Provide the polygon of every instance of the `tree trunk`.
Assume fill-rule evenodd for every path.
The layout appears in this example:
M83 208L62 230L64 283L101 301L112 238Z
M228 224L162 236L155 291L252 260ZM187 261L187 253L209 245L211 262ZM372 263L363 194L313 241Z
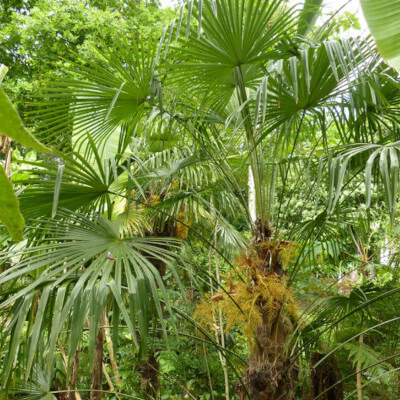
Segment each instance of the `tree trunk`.
M8 177L12 176L11 175L11 165L12 149L12 145L11 147L12 140L6 136L2 135L0 131L0 152L4 153L5 157L4 164L4 169ZM5 65L1 64L0 65L0 85L8 71L8 69Z
M98 400L102 399L103 395L102 390L102 371L103 361L104 339L104 327L103 329L104 321L103 313L100 324L100 326L96 340L94 355L92 375L92 380L90 396L90 400Z
M77 377L79 366L79 350L77 350L75 355L74 358L71 370L71 372L69 380L69 389L70 387L71 391L69 394L69 399L67 400L78 400L76 395L75 393Z
M293 330L294 323L282 310L282 303L278 312L274 315L267 311L265 305L267 301L274 300L273 298L263 298L255 300L254 306L259 308L262 319L261 324L255 328L254 341L248 361L248 365L242 377L244 387L240 384L235 385L240 400L250 399L255 400L290 400L294 398L293 384L297 379L297 371L291 363L286 351L286 342L289 335ZM273 279L282 291L287 289L285 277L282 268L279 252L289 242L273 242L271 227L266 224L262 225L259 217L256 221L256 232L251 242L254 246L257 258L249 270L252 277L252 286L264 285L269 279Z
M160 389L159 374L159 363L156 357L157 349L151 349L149 353L148 359L139 366L139 370L141 374L140 380L141 382L142 390L146 397L150 399L155 399ZM155 230L151 232L148 232L148 236L163 237L176 237L181 239L185 239L187 235L188 227L182 224L184 220L184 214L185 206L183 202L180 212L176 217L175 221L167 223L162 230ZM157 270L163 282L166 272L166 267L167 265L164 261L154 257L149 257L149 260ZM156 334L159 339L162 334L159 329L159 333ZM167 249L169 246L160 246ZM163 304L161 304L161 308L163 309Z
M106 314L104 317L105 321L105 325L104 329L105 337L109 355L111 368L113 372L117 389L121 386L121 379L119 373L117 364L114 353L114 349L111 337L111 335L108 318Z
M313 366L322 359L326 355L317 352L312 354L311 359L311 391L310 400L312 400L321 394L320 400L343 400L343 385L338 383L341 379L341 375L335 357L331 355L315 368Z
M217 235L218 223L217 221L214 231L214 247L210 247L208 256L209 266L209 279L211 299L214 297L213 277L212 264L212 253L214 252L215 273L218 285L220 286L222 285L221 280L218 257L218 253L215 249L217 248ZM218 319L215 311L213 309L213 316L212 314L213 322L214 326L218 327L215 331L215 340L218 345L223 349L225 349L225 338L223 317L222 310L218 310ZM218 350L218 354L223 372L224 376L225 392L225 399L228 400L230 399L229 381L229 376L227 366L225 355L224 355L222 350ZM211 198L210 203L212 206L212 217L215 218L215 209L214 209L212 200Z
M5 136L0 133L0 151L2 154L3 152L5 157L4 162L4 169L8 177L12 176L11 175L11 166L12 152L12 148L11 143L12 145L12 140L6 136Z
M294 366L290 366L290 361L285 351L285 344L288 333L285 321L280 318L275 329L268 321L264 321L263 325L257 328L256 335L256 342L248 361L248 366L242 378L245 388L237 384L237 389L240 400L246 400L248 397L253 400L290 400L294 398L293 385L296 379L296 373Z
M149 356L147 361L143 362L140 367L141 377L140 376L142 390L146 397L150 399L155 399L159 390L160 385L159 382L159 363L155 355L155 350Z

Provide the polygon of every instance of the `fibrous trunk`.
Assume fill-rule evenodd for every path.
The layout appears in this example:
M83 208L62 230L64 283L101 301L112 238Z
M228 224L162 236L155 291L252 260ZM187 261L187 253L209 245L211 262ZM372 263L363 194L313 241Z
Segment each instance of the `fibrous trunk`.
M294 398L293 386L297 378L297 371L288 356L286 347L288 335L293 331L294 321L284 310L285 297L274 297L273 293L266 291L264 295L255 299L254 306L258 308L262 320L255 329L254 336L254 343L248 361L248 365L242 377L242 384L237 384L237 391L240 399L244 400L249 398L253 400L290 400ZM272 231L267 225L261 226L259 218L256 222L256 233L252 241L252 246L256 249L257 259L250 270L252 277L253 292L256 293L255 287L259 286L261 291L263 286L267 287L272 281L278 293L289 293L284 272L282 268L281 252L286 246L290 246L290 242L277 241L272 239ZM269 304L274 304L271 308Z
M159 391L159 363L155 355L154 350L149 356L147 360L141 364L140 368L141 375L141 379L140 377L141 382L142 390L147 397L152 399L156 398L157 394Z
M92 380L90 396L90 400L100 400L103 394L102 391L102 369L103 361L104 339L104 328L100 325L97 336L95 346L93 365L92 374ZM103 317L100 324L103 325Z
M310 400L312 400L318 397L321 400L343 400L343 387L341 383L341 375L335 357L332 355L326 358L321 362L320 362L326 355L318 352L311 355L311 391ZM319 363L317 367L313 366Z
M257 329L256 336L256 343L248 361L248 366L242 378L245 388L238 386L238 392L241 400L249 398L253 400L286 400L293 399L293 384L296 379L296 372L293 366L290 365L290 361L285 350L285 343L288 332L284 321L278 321L277 331L267 322Z
M69 389L70 390L69 395L69 399L67 400L78 400L76 394L75 390L76 386L77 377L79 366L79 350L77 350L72 365L72 367L70 376Z
M5 136L0 133L0 153L4 153L4 169L8 177L12 176L11 175L11 165L12 149L12 145L11 147L12 140L6 136Z

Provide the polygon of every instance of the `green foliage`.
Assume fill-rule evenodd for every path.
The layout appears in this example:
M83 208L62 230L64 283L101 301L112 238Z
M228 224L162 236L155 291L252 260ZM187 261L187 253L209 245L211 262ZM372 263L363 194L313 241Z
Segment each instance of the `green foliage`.
M397 199L397 190L399 175L398 142L393 142L387 145L371 144L358 144L350 146L342 152L331 162L330 169L330 191L329 195L330 207L332 208L336 205L340 195L344 180L344 175L348 167L350 160L357 157L361 154L368 153L365 171L366 205L368 209L371 204L372 178L373 174L374 163L379 160L379 171L382 182L391 220L393 220L395 214Z
M38 335L48 330L48 340L44 341L46 366L49 372L54 359L54 350L62 328L70 323L69 360L73 358L87 318L91 321L89 348L92 355L102 307L110 296L115 301L114 318L117 318L117 312L121 313L131 336L134 348L138 349L138 340L136 330L136 318L140 332L141 352L147 352L143 344L147 342L149 323L155 312L161 319L161 325L165 335L165 326L162 320L162 309L160 305L160 298L165 303L167 311L171 312L164 286L157 271L150 261L152 259L161 259L172 265L174 258L172 251L161 248L160 243L173 248L177 243L172 239L167 241L154 238L125 237L120 234L118 224L103 217L93 215L91 220L82 214L63 213L64 222L54 220L46 222L48 233L43 240L41 245L16 251L15 255L21 260L11 268L0 274L0 281L7 289L3 291L0 308L4 309L11 305L15 310L15 320L5 331L6 336L12 332L11 345L7 354L6 367L3 372L3 383L7 385L12 366L18 350L26 357L26 376L28 376L33 364L38 346L44 338ZM35 322L29 329L29 340L24 347L19 347L20 340L28 340L21 336L25 320L29 321L29 307L38 307ZM21 286L17 292L12 288L12 281L17 277L21 278ZM81 268L81 260L86 260L84 269ZM124 298L128 299L129 306L125 306Z
M370 374L377 374L381 373L389 368L389 365L381 362L380 355L376 352L369 346L363 343L353 343L352 342L344 344L344 349L348 352L348 356L351 360L354 367L360 364L362 369L368 369Z
M13 186L6 174L3 167L0 165L0 184L1 188L0 197L0 220L6 227L15 241L19 241L23 240L23 231L25 224L23 217L19 209L19 202L17 197L14 192Z
M20 241L24 238L22 234L25 224L25 222L19 208L19 202L14 192L13 187L3 167L0 165L0 185L2 189L0 195L0 220L6 227L15 241ZM28 132L18 114L2 88L0 88L0 132L28 147L31 147L38 151L47 152L50 150L43 145L32 135Z
M1 87L0 90L0 132L5 135L17 141L24 146L32 148L39 152L48 152L51 151L42 144L32 135L28 132L23 123L17 112L10 101L5 93Z
M397 22L396 16L400 9L400 0L390 1L387 0L382 2L377 7L377 3L372 0L361 0L362 9L372 34L382 55L388 63L391 66L399 71L400 65L399 41L400 33Z
M383 62L370 39L333 37L357 22L353 15L334 16L327 25L313 29L322 2L306 1L303 9L290 7L285 0L187 1L179 11L162 10L155 1L40 0L9 2L14 9L0 8L0 59L10 67L4 86L31 124L33 133L57 149L50 153L26 130L7 97L0 92L0 110L10 118L0 118L0 132L14 138L11 171L17 197L8 178L0 174L0 202L10 204L0 218L19 217L11 231L17 239L22 237L22 220L17 212L18 200L27 225L23 242L15 244L5 232L0 237L0 365L3 398L52 399L76 388L83 400L90 398L94 364L102 370L103 398L209 399L215 400L243 398L253 376L270 376L275 390L282 371L300 370L293 396L311 398L312 375L327 357L336 356L346 397L355 397L357 368L362 367L363 396L398 397L399 387L395 380L399 353L398 274L398 196L399 90L396 73ZM105 333L101 365L95 357L101 332ZM316 365L310 365L314 351L324 355ZM233 262L240 253L253 255L240 258L240 267ZM285 372L284 382L291 384L292 374ZM153 371L146 370L147 356Z
M322 6L323 0L306 0L305 2L299 18L298 27L297 33L302 36L306 36L308 32L312 29L320 13L320 10Z
M115 38L123 36L137 37L141 34L147 35L151 32L155 35L160 34L167 17L172 13L168 10L162 10L158 8L155 2L126 2L118 0L112 1L94 1L84 2L76 0L40 0L36 1L23 2L22 10L18 11L20 5L16 4L15 7L4 5L4 11L8 13L7 22L0 25L0 59L2 63L11 66L7 86L14 94L18 102L22 101L22 95L51 71L57 71L58 76L65 76L61 69L66 63L59 58L71 58L70 51L80 50L91 54L89 47L90 43L101 43L102 48L114 48Z

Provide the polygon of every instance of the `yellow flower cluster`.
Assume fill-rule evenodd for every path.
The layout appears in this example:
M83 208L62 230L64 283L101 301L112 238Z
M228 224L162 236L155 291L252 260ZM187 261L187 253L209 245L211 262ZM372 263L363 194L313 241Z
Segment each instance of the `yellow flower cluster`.
M185 221L185 213L184 209L182 210L181 210L177 217L177 223L175 233L176 238L181 239L186 239L188 235L190 224L191 226L191 221L189 220Z
M239 327L243 329L244 334L247 340L252 344L256 328L266 324L272 324L278 314L281 310L286 313L294 317L297 317L297 303L293 296L292 289L287 285L286 278L273 273L266 275L257 274L255 282L253 277L244 282L236 282L230 289L230 296L221 293L212 299L208 297L200 302L195 312L194 317L205 330L215 331L214 318L218 309L221 310L225 321L225 330L228 332L235 327ZM212 301L217 298L220 301Z
M156 194L154 195L152 195L149 200L150 205L154 207L155 206L156 206L161 203L160 198L160 196Z

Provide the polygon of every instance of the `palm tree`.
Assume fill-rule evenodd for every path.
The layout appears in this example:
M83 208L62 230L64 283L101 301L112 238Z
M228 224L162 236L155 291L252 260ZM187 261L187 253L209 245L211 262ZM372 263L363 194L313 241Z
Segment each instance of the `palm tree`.
M221 1L205 2L203 8L197 9L198 27L188 38L181 39L176 49L180 62L166 65L171 71L171 83L180 85L181 91L197 95L204 114L223 111L234 98L237 103L237 115L244 138L244 146L254 179L257 219L253 226L253 236L243 266L248 265L248 290L259 297L257 301L258 321L248 367L243 376L244 386L238 389L240 398L273 399L291 398L296 371L286 349L288 337L297 323L284 311L290 298L282 254L292 238L279 236L279 223L282 218L288 175L301 144L310 140L305 133L307 124L317 125L316 136L310 141L321 151L328 151L326 133L332 123L343 133L342 144L350 143L356 134L368 140L368 131L397 117L394 109L383 117L376 117L382 103L373 101L383 93L384 87L367 85L378 75L371 71L382 69L381 62L366 40L322 41L329 36L321 29L309 37L305 37L309 30L302 31L307 10L297 11L278 1L267 2L254 0L229 2ZM331 200L327 210L333 210L338 201L348 157L339 155L331 166ZM391 150L393 170L392 181L389 174L383 175L388 185L395 188L388 197L390 207L395 205L397 174L395 153ZM273 279L287 294L281 299L270 294L260 292L259 288ZM279 178L283 187L280 197L274 191ZM276 311L266 306L275 300ZM368 163L367 174L369 180L372 157ZM375 145L364 145L370 149ZM195 133L201 136L204 131ZM386 172L388 160L384 167Z

